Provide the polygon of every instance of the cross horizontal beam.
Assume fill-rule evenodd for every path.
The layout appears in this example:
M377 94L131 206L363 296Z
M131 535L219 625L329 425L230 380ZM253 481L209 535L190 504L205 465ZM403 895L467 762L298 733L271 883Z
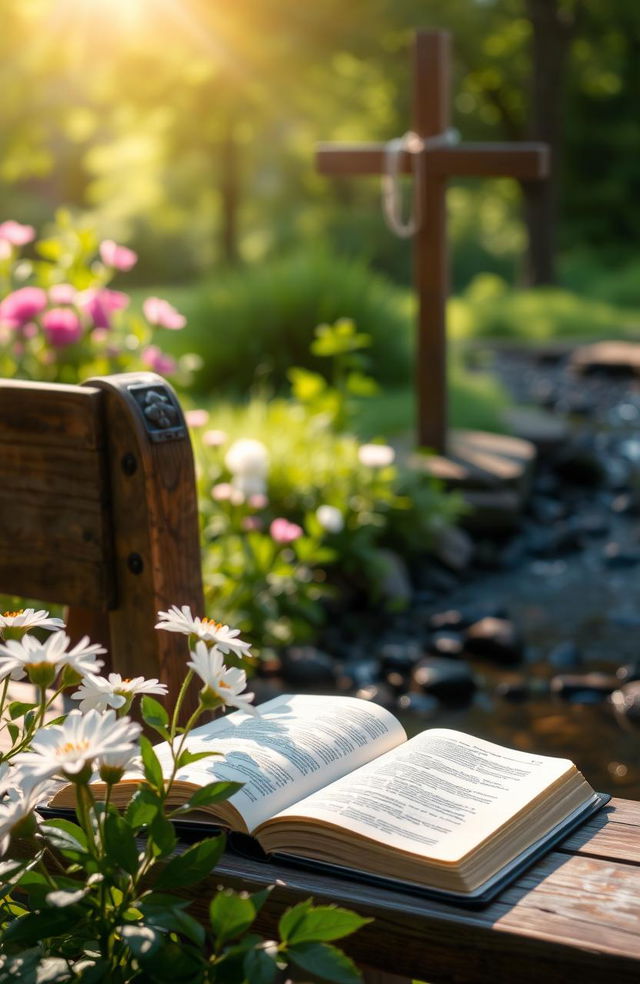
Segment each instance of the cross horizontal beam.
M454 146L426 148L422 152L426 157L429 174L435 177L496 176L508 176L520 180L541 180L548 176L550 169L549 149L544 143L521 143L517 144L471 143ZM360 143L352 145L341 143L324 143L319 145L316 154L316 165L320 173L328 175L380 175L386 172L386 145L381 143ZM412 173L412 155L406 152L400 155L399 170L403 173Z

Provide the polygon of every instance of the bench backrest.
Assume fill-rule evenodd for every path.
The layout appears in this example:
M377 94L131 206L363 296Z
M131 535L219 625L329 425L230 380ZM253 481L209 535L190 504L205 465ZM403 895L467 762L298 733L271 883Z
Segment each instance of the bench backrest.
M184 677L185 637L154 630L157 612L173 604L186 604L201 615L203 604L197 500L192 449L184 417L175 393L162 378L149 372L97 377L80 386L0 380L0 593L69 605L68 620L70 635L86 633L109 648L111 668L128 676L159 677L175 696Z

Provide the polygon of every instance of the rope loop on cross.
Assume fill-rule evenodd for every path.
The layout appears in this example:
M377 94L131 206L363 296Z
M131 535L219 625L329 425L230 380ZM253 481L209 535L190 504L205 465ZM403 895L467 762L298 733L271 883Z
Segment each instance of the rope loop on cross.
M385 147L385 172L382 176L382 199L383 213L388 227L400 238L409 238L417 232L424 220L424 204L422 200L422 182L420 178L420 171L424 163L424 150L441 146L451 146L459 141L459 133L452 128L441 133L426 137L421 137L413 131L408 131L402 137L389 140ZM403 153L408 153L412 161L413 183L413 199L411 212L405 220L402 216L400 185L400 161Z

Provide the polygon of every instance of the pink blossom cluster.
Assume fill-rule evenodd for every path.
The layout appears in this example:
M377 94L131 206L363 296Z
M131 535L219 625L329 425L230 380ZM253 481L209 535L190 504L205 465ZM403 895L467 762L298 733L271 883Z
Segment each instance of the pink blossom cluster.
M269 531L272 539L277 543L281 545L287 545L298 539L303 535L304 531L299 525L291 522L285 518L280 517L273 520L270 526Z
M58 283L46 289L35 286L24 286L13 291L0 300L0 328L17 333L16 345L22 348L24 340L35 337L41 330L49 344L56 349L62 349L81 341L86 332L91 332L93 342L104 341L113 325L114 316L129 305L129 295L102 285L79 291L69 283ZM16 251L36 238L35 228L11 220L0 223L0 262L13 259ZM186 320L169 302L151 296L143 304L145 318L151 326L177 330L184 327ZM115 271L128 272L139 259L134 251L111 240L105 240L100 243L99 254L107 277ZM142 362L155 371L165 375L176 371L176 362L156 345L147 345L142 352Z

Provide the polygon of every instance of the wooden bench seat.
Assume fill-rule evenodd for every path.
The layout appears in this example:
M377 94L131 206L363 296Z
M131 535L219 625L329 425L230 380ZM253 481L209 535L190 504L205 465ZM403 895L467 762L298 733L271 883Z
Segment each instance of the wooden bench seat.
M277 919L288 905L312 896L319 902L336 902L375 919L343 944L345 950L360 964L393 974L438 984L637 984L640 979L640 803L616 798L594 818L534 866L485 909L474 911L421 899L402 892L380 890L353 882L226 854L210 878L210 890L222 883L238 888L255 889L277 883L258 925L267 936L275 935ZM206 920L209 892L201 885L192 910Z

